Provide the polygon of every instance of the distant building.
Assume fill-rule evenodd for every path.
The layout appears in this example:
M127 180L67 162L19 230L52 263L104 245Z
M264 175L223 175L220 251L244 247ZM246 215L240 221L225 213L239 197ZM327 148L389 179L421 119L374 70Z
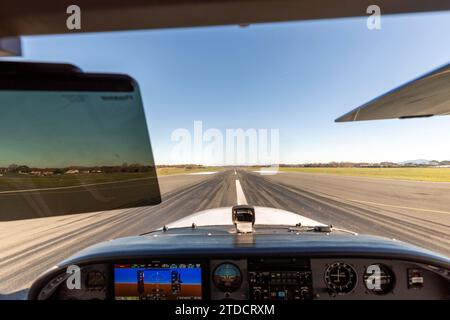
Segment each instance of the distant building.
M79 170L77 169L71 169L67 171L66 170L65 174L78 174L79 172Z

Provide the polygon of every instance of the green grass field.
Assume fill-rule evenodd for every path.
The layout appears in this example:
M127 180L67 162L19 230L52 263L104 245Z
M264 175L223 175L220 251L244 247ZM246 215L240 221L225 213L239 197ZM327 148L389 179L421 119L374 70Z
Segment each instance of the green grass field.
M148 173L142 172L144 173L106 173L84 174L74 174L72 175L66 174L50 176L38 176L18 174L8 174L0 177L0 192L5 191L30 189L53 188L73 186L119 181L138 179L148 177ZM217 167L193 168L171 167L167 167L163 168L157 168L157 172L158 176L162 176L178 174L183 174L209 171L218 171L223 170L223 168Z
M82 174L46 176L40 177L36 176L15 174L11 175L0 176L0 191L29 189L52 188L72 186L91 184L107 182L120 181L144 178L148 176L148 173L98 173L94 174Z
M279 171L294 172L316 173L321 174L330 174L346 176L357 176L375 178L391 179L410 180L422 181L445 182L450 182L450 168L324 168L282 167Z
M193 168L173 167L165 167L161 168L157 168L157 172L158 176L162 176L178 174L184 174L200 172L223 171L222 170L224 169L221 167L213 167Z
M148 177L148 173L100 173L94 174L59 175L44 177L39 177L27 175L12 175L0 176L0 191L27 189L52 188L90 184L137 179ZM283 167L278 170L288 172L298 172L324 174L330 174L346 176L356 176L373 178L392 179L424 181L443 182L450 182L450 168L319 168ZM162 176L200 172L222 171L223 167L188 168L178 167L165 167L156 169L158 176ZM241 169L252 170L259 170L259 167L245 167Z

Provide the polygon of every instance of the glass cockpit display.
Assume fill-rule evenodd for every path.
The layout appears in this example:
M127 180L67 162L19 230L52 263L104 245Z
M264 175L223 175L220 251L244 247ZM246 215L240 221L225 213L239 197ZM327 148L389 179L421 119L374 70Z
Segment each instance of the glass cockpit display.
M116 264L114 268L114 274L115 300L200 300L202 297L202 277L200 264L184 263L152 263L150 264Z

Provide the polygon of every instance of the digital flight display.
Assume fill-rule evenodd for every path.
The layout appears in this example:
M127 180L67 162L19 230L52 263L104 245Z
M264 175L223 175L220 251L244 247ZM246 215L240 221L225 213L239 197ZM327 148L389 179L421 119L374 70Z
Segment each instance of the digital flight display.
M149 264L116 264L114 267L114 276L115 300L200 300L202 297L202 277L200 264L184 263L151 263Z

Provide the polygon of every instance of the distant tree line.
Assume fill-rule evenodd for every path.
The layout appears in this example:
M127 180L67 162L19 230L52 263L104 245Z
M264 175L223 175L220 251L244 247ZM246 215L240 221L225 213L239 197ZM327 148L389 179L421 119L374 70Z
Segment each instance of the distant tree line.
M71 173L131 173L148 172L153 170L155 168L152 166L148 166L137 163L123 163L122 165L116 166L95 166L91 167L85 166L72 166L64 168L40 168L30 167L26 165L22 165L12 164L7 167L0 168L0 172L5 173L28 174L46 173L47 175L54 174L52 175Z
M198 169L205 168L205 166L196 164L178 164L176 165L157 165L158 168L177 168L194 169Z
M317 167L340 168L360 167L363 168L387 168L410 167L422 167L445 166L450 166L450 161L439 161L433 160L428 163L424 164L418 163L412 163L404 162L406 163L384 162L375 163L359 162L356 163L352 162L340 162L318 163L294 164L280 164L279 167Z

